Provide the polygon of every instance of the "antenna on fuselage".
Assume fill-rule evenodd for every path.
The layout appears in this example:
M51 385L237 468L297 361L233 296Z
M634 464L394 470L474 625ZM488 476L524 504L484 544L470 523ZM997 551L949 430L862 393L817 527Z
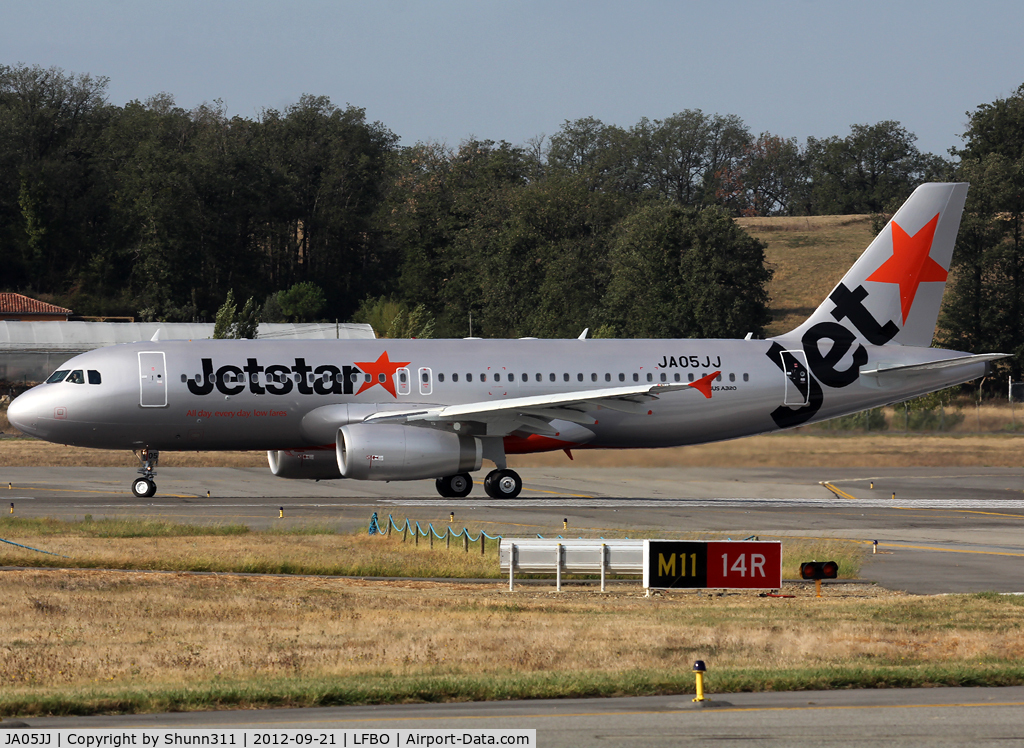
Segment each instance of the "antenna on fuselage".
M578 340L585 340L589 331L589 328L585 328L582 333L578 336Z

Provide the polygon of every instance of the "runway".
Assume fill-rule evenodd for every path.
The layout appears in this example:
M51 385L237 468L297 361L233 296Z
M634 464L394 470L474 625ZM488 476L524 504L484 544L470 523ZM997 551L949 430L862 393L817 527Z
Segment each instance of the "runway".
M141 517L191 523L241 523L257 529L317 522L346 533L367 525L371 513L446 527L453 512L456 526L507 536L577 537L666 532L710 532L738 538L754 535L767 539L801 536L851 539L868 544L877 539L879 554L869 556L861 576L887 587L922 594L988 591L1024 593L1024 468L845 469L830 471L815 469L536 468L522 470L526 487L521 497L511 502L489 499L478 485L467 499L438 498L431 481L382 483L337 481L286 481L258 468L167 468L159 470L157 496L139 500L129 492L132 470L103 468L4 468L0 477L17 515L69 518Z
M989 746L1013 744L1024 739L1024 687L986 688L902 689L711 695L710 703L698 707L686 696L395 705L327 708L201 712L168 714L24 719L33 728L144 728L355 729L537 729L537 745L576 748L598 745L663 746L713 744L815 748L819 746L861 746L874 743L890 746Z

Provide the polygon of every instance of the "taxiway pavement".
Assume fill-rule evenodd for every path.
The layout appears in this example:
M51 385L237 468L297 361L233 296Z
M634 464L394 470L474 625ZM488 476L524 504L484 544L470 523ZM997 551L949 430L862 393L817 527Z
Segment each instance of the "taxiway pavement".
M0 492L5 492L17 515L68 518L141 517L191 523L238 523L258 528L316 522L348 532L366 526L372 513L445 527L454 511L456 527L509 536L608 536L634 532L712 532L736 538L758 535L763 540L798 536L852 539L867 544L878 540L878 553L870 555L861 575L886 587L922 594L988 591L1024 592L1024 468L797 469L783 468L720 469L716 468L550 468L522 469L526 489L514 502L489 499L478 485L466 499L444 499L436 495L432 481L380 483L342 481L291 481L278 479L259 468L160 468L157 496L139 500L129 491L133 470L104 468L4 468L0 470Z

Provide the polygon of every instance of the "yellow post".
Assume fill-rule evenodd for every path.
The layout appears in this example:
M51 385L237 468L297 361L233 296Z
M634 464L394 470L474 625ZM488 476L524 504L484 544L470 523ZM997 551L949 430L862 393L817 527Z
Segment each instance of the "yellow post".
M207 492L207 498L209 498L211 497L211 493L209 489Z
M821 591L821 582L820 578L815 580L816 584L816 597L820 598L821 596L822 598Z
M704 695L704 689L703 678L706 668L704 661L699 660L694 663L693 668L696 678L696 697L691 701L696 702L703 702L707 700Z
M454 518L455 518L454 512L450 512L450 515L449 522L452 523L454 522Z
M567 518L563 518L563 529L567 529Z
M9 482L9 490L12 490L13 488L12 484L13 483Z
M279 507L279 518L283 518L283 507Z
M892 494L892 500L894 501L896 499L896 495L894 491Z
M873 490L873 481L874 480L870 481L869 486L870 489Z
M10 507L10 514L14 515L14 504L15 503L11 502Z

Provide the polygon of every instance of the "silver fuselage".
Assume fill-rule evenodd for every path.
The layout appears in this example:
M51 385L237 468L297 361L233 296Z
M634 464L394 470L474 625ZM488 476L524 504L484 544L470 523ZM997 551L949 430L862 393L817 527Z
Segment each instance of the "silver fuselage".
M592 425L564 424L558 439L504 439L508 452L542 451L576 446L596 448L665 447L730 439L818 421L901 400L984 375L985 362L914 374L886 384L856 374L840 388L820 383L813 368L808 372L818 396L796 386L783 371L778 352L800 348L794 340L495 340L272 341L250 340L165 341L114 346L81 354L60 368L99 372L100 384L61 382L34 387L12 402L9 417L18 428L41 439L70 445L111 449L191 450L297 450L333 446L338 427L384 410L498 401L519 397L584 391L636 383L685 382L721 370L709 400L690 390L665 393L634 414L603 408ZM857 369L934 361L968 355L940 349L865 345L868 361ZM374 368L386 352L384 373Z

